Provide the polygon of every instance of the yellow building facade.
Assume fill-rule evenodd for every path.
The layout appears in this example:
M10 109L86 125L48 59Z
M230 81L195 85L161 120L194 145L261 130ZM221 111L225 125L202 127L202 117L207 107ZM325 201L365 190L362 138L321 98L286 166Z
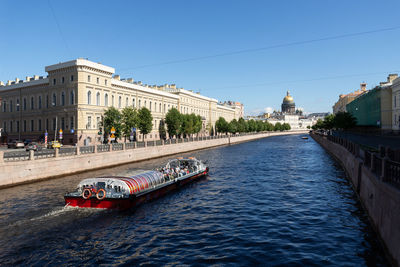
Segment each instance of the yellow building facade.
M112 106L120 110L128 106L136 108L146 107L151 111L153 118L153 131L145 137L149 140L158 139L158 130L159 124L169 110L174 107L184 114L194 113L201 116L203 121L203 127L201 134L207 135L207 125L215 125L215 121L220 117L224 117L228 121L239 118L243 116L243 106L228 106L219 104L217 100L173 85L153 86L144 85L140 82L135 82L131 79L121 79L119 75L114 75L116 69L84 59L78 59L45 67L48 77L35 76L20 80L9 81L5 84L1 82L0 87L1 108L0 117L0 125L9 140L18 139L30 139L35 140L42 139L47 131L49 140L53 140L55 135L59 136L59 129L63 130L64 144L91 144L99 142L100 138L98 134L101 120L105 110Z

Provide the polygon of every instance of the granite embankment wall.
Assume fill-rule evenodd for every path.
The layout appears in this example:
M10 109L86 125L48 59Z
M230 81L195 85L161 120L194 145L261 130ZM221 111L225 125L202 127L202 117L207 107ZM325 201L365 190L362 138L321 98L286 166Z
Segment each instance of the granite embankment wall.
M287 132L260 133L252 135L248 135L214 139L157 146L151 146L126 150L76 155L41 159L10 162L0 162L0 188L7 187L29 182L63 176L86 171L135 162L155 158L218 146L244 142L267 137L280 135L297 134L307 133L304 131L291 131Z
M400 190L393 186L383 181L383 177L372 172L360 157L357 157L348 151L344 146L330 141L325 137L318 135L310 134L315 141L316 141L340 162L346 171L349 179L351 180L354 189L357 193L362 204L367 211L371 221L385 245L387 250L391 257L394 265L400 266Z

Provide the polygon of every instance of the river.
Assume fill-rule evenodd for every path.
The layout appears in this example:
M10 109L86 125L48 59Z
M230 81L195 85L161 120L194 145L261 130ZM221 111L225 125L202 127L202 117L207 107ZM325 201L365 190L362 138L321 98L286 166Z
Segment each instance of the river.
M66 265L75 266L100 264L121 266L144 265L181 265L284 266L314 265L335 266L341 265L354 266L389 266L379 242L342 168L313 139L303 140L300 135L272 137L244 143L199 151L188 154L207 161L210 168L210 175L152 202L146 203L131 211L124 212L64 207L63 194L68 190L73 190L80 180L87 177L102 175L126 175L157 167L167 162L166 158L152 160L0 190L0 265Z

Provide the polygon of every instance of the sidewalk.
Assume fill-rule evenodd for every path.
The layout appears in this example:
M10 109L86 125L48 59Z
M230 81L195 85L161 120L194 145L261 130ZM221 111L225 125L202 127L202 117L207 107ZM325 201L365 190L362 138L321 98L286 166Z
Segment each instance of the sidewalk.
M377 149L379 148L379 145L390 147L392 149L400 149L400 136L382 136L365 134L357 133L352 133L337 131L333 131L332 135L334 136L338 136L344 138L345 138L355 143L366 146L373 147Z

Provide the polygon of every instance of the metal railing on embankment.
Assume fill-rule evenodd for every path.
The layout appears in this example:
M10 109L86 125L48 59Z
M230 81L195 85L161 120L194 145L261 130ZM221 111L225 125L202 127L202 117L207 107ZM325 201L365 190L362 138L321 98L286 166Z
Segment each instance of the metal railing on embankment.
M330 141L340 145L347 149L351 153L355 156L363 160L363 165L367 168L373 173L380 179L385 182L392 185L400 190L400 150L394 150L388 147L379 146L379 152L376 152L361 148L360 145L338 136L325 135L315 132L313 133L327 138Z
M104 153L109 152L128 150L136 149L140 148L161 146L203 141L235 137L264 134L269 132L254 132L252 133L245 133L225 135L225 134L214 136L204 136L192 137L178 138L163 140L140 141L123 143L103 144L75 147L63 147L59 149L43 149L36 151L0 151L0 162L11 162L46 158L70 156L84 154Z

